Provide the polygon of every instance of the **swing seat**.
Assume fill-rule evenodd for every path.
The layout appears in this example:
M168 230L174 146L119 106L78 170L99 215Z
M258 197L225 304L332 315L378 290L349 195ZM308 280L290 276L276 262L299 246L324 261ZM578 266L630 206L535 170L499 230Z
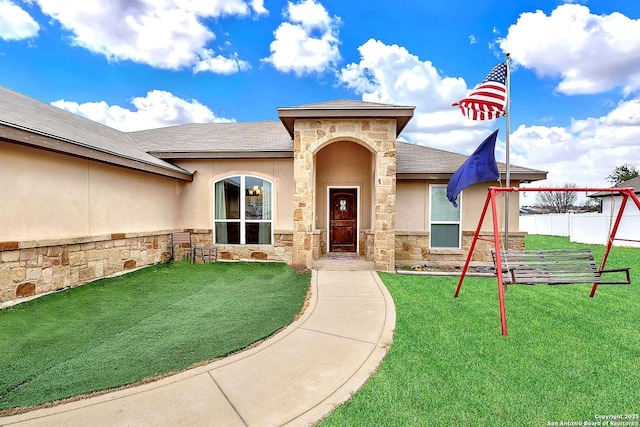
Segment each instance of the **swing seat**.
M629 268L600 270L596 265L592 251L588 249L570 249L568 250L501 250L501 256L502 272L507 274L505 282L511 284L526 284L530 285L539 284L557 285L587 283L602 285L630 284ZM601 276L606 273L625 273L625 275L618 275L615 280L605 281ZM498 268L495 250L492 252L494 264ZM618 276L626 276L626 279L618 279Z

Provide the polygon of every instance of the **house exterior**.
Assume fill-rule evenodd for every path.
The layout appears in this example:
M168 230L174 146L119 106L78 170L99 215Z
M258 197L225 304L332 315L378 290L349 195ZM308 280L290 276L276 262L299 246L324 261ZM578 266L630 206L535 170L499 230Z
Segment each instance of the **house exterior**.
M142 266L169 260L172 231L192 231L196 243L217 245L220 260L280 260L300 269L312 268L314 262L330 252L359 253L381 271L422 262L463 263L489 187L498 183L477 184L462 191L457 210L446 199L446 183L467 156L396 140L413 115L414 107L343 100L277 109L280 121L241 123L192 124L124 133L0 87L0 174L4 202L0 206L0 303L74 285ZM547 178L544 171L511 166L511 185ZM510 245L523 245L523 234L518 232L518 216L509 219ZM484 262L491 258L478 247L473 261ZM518 197L510 198L510 210L517 213ZM482 229L492 233L489 220Z

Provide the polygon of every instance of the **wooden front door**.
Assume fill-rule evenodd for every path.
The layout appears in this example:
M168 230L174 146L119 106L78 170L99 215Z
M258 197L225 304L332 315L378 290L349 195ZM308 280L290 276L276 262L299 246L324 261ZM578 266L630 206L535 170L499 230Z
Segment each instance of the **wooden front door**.
M357 252L357 232L358 228L357 223L358 214L357 209L357 189L352 188L348 189L330 189L329 224L329 252Z

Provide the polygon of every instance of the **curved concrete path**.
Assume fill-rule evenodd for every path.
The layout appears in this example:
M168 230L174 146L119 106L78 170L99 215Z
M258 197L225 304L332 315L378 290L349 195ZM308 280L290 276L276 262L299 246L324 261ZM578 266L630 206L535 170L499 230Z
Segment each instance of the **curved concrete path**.
M1 426L230 426L306 426L317 422L361 387L377 368L388 351L395 326L395 307L387 290L374 271L346 271L312 270L312 295L307 309L301 318L279 333L256 347L229 357L154 382L52 407L0 418Z

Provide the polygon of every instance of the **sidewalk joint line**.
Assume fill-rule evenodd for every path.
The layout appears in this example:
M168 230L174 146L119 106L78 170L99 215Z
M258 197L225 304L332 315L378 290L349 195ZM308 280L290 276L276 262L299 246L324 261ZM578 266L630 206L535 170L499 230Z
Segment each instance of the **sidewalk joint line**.
M248 423L240 413L233 403L231 401L220 385L218 383L212 374L212 371L208 371L208 373L210 377L218 389L224 397L225 399L233 409L234 411L238 416L244 425L248 427Z

